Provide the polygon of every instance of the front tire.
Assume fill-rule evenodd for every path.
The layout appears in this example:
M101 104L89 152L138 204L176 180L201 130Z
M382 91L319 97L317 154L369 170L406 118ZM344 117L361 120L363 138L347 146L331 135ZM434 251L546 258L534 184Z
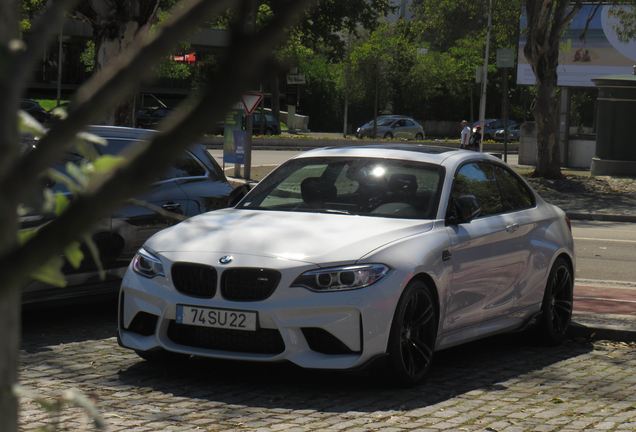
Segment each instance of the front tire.
M560 257L555 262L550 272L542 304L542 315L539 329L542 341L546 344L552 346L561 344L565 339L571 323L573 304L573 279L570 267L566 260Z
M383 137L385 139L392 139L393 137L392 133L391 132L387 132Z
M390 332L388 348L389 358L388 365L391 382L404 386L414 386L421 382L430 368L435 347L438 321L438 316L434 301L426 284L420 281L412 281L405 289L396 308Z

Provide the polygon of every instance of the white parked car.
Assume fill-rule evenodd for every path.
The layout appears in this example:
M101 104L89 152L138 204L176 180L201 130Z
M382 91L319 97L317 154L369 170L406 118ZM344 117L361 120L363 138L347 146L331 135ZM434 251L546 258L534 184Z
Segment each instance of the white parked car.
M304 368L343 369L382 366L397 384L413 385L425 378L435 351L502 332L517 331L536 324L547 344L562 342L571 321L575 267L574 246L568 219L562 210L543 201L512 168L489 154L431 146L400 144L375 145L319 149L300 154L280 166L249 192L235 207L198 215L156 234L146 242L129 267L120 291L119 343L137 352L143 359L161 361L197 356L269 362L288 360Z

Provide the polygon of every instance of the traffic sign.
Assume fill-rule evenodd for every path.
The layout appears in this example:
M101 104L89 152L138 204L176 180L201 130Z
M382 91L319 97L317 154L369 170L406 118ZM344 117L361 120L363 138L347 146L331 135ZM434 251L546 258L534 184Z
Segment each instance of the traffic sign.
M510 68L514 67L514 50L509 48L503 48L497 50L497 67L504 68Z
M245 110L248 115L252 114L253 111L263 98L263 94L248 94L242 96L242 102Z

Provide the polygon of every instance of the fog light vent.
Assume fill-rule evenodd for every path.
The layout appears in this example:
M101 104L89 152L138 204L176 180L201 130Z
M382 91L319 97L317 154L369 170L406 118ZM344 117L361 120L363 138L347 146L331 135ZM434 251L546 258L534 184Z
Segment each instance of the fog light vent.
M319 328L301 328L302 332L310 348L314 351L326 354L348 354L359 353L359 351L353 351L337 338L326 330Z
M139 334L143 336L149 336L154 334L158 320L158 316L144 312L138 312L129 326L127 330Z

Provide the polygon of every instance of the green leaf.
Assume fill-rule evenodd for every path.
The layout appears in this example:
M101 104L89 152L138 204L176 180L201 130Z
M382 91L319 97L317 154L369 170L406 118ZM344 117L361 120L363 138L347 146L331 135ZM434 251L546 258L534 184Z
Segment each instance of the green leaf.
M64 194L59 193L54 195L55 203L55 215L58 216L65 212L68 207L70 203L68 199Z
M20 132L24 132L29 133L37 137L43 137L46 133L46 129L34 118L26 112L22 110L18 110L18 128Z
M18 241L19 245L21 245L27 242L30 238L34 236L38 229L34 228L29 228L31 229L25 229L18 231Z
M85 141L91 143L103 146L107 146L108 144L107 140L97 135L91 133L85 132L79 132L76 136L77 138Z
M122 157L118 157L110 155L105 155L100 157L93 162L93 166L96 173L102 174L109 173L113 171L126 162L126 158Z
M54 257L46 264L42 266L37 270L30 275L35 279L59 287L65 287L66 283L66 280L61 270L64 263L63 257Z
M77 139L75 144L75 148L78 152L82 156L89 160L94 160L98 158L99 154L92 143L86 141L81 139Z
M53 115L57 117L62 120L67 118L68 116L67 110L63 108L59 107L55 107L49 112Z
M78 193L81 189L79 185L68 176L56 170L49 168L47 171L47 175L52 181L59 182L63 184L68 188L70 192L74 193Z
M75 269L79 268L81 263L84 258L84 255L80 248L80 242L73 242L66 247L64 253L66 258L69 262Z
M86 188L90 180L87 174L85 169L82 169L73 163L69 162L66 165L67 172L82 188Z

